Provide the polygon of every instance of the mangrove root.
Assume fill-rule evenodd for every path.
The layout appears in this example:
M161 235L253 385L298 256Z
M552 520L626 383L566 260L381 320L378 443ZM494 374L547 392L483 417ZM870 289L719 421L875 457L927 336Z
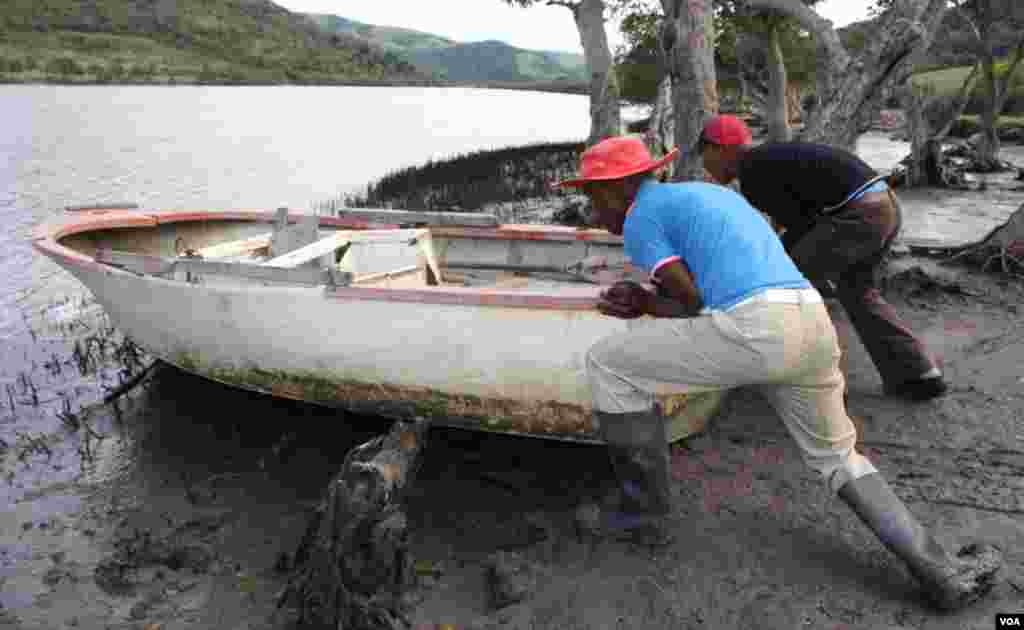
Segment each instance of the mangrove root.
M996 260L1000 260L1002 273L1014 273L1014 270L1024 272L1024 203L1010 217L1006 222L990 231L984 238L976 242L950 250L952 255L945 259L946 263L962 259L966 259L980 262L983 272Z
M289 607L297 610L299 623L316 627L373 630L409 628L402 596L414 582L412 561L408 551L407 522L403 507L405 497L419 467L429 421L419 418L412 422L396 422L388 433L356 447L347 454L340 471L332 480L297 549L290 578L277 603L278 609Z

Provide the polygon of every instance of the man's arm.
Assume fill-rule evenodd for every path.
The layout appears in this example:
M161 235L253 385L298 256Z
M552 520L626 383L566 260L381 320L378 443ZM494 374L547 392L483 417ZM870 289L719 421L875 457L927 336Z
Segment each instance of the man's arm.
M680 259L665 264L656 270L654 277L659 287L658 293L652 296L648 308L648 313L654 317L671 318L692 317L697 316L704 306L700 293L686 264Z

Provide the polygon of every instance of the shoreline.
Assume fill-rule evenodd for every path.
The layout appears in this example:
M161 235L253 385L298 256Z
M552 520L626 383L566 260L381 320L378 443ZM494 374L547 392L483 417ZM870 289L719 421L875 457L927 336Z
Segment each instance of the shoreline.
M571 84L515 82L485 82L425 80L365 80L351 79L303 81L299 80L269 81L264 80L210 81L166 79L161 80L143 79L135 81L100 81L92 79L77 79L18 80L0 76L0 85L51 86L73 87L80 86L136 87L141 86L190 87L236 87L249 86L272 87L372 87L463 88L532 91L584 95L590 93L586 85Z

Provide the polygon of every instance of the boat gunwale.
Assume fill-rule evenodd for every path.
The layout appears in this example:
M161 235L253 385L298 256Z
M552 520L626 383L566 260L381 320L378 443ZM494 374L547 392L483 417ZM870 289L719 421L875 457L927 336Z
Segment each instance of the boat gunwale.
M121 228L143 228L172 223L214 220L271 223L275 221L275 213L262 211L151 211L97 207L75 212L71 220L38 226L31 237L33 247L48 257L92 271L156 281L176 282L153 276L144 276L103 263L60 243L60 239L83 233ZM572 288L574 295L566 296L564 292L534 293L529 294L490 287L452 287L394 288L348 286L344 287L325 287L324 298L342 301L388 301L429 305L479 306L570 311L596 311L600 287ZM584 230L570 227L524 224L503 224L495 228L435 226L429 228L432 235L444 238L460 238L496 240L508 240L622 243L621 238L602 230ZM320 217L320 226L343 228L381 229L397 229L400 225L375 223L343 216L337 217ZM288 222L296 222L306 215L289 212ZM262 291L293 287L265 286L258 289Z

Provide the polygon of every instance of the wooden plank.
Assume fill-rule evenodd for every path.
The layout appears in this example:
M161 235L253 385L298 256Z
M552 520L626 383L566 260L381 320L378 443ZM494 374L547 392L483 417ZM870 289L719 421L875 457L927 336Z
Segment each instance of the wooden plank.
M396 230L340 230L311 244L265 262L262 266L287 268L297 266L333 252L347 243L395 243L408 242L428 234L426 230L416 229L400 229Z
M319 232L319 217L311 214L298 215L293 223L289 223L289 216L287 208L279 208L276 214L269 254L271 258L277 258L285 255L316 242L321 238ZM327 265L329 261L325 260L319 265L309 265L322 267Z
M339 271L335 269L293 268L266 267L258 264L212 261L195 258L166 258L141 254L102 249L97 251L95 258L97 262L114 266L139 274L165 276L173 272L186 271L193 273L240 277L255 280L288 284L346 286L350 283L352 274Z
M272 233L268 233L243 239L216 244L198 250L199 255L206 259L211 259L226 258L246 254L256 250L266 248L270 246Z
M409 224L425 226L459 226L482 227L496 227L500 225L497 217L491 214L477 213L432 212L424 211L404 211L384 209L342 208L338 213L338 218L355 218L375 223L400 224Z
M421 251L426 259L428 267L432 273L435 282L440 283L443 276L437 257L431 236L428 230L422 230L422 234L416 238Z
M352 281L352 285L356 285L369 282L373 282L382 279L389 278L418 271L420 268L414 265L391 271L379 272L356 276Z

